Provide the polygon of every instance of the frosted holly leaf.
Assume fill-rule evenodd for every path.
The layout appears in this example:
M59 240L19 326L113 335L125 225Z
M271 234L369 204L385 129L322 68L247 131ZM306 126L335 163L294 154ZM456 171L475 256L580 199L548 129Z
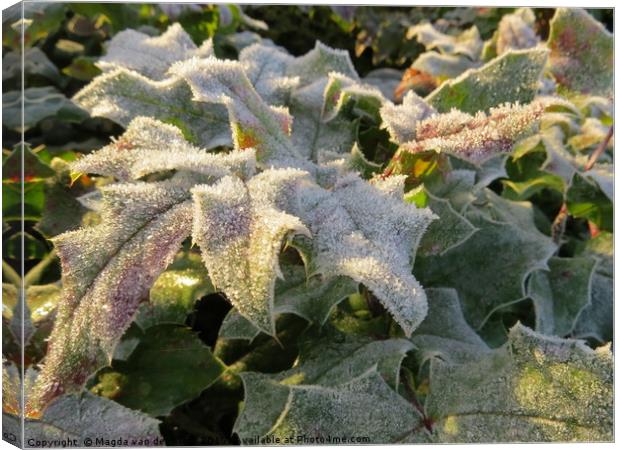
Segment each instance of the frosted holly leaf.
M479 111L487 111L491 108L507 103L517 102L524 104L532 102L538 90L539 84L547 58L548 50L540 48L525 50L511 50L492 60L478 69L470 69L455 79L447 81L440 86L427 97L426 101L440 112L447 112L454 108L466 113L475 113Z
M407 353L415 347L406 339L391 339L376 341L362 336L346 335L327 325L320 330L316 328L308 330L299 340L300 353L295 364L291 369L276 374L271 377L283 384L292 385L314 385L328 387L334 387L349 382L352 378L356 378L374 368L392 388L398 389L401 364Z
M15 90L2 93L3 125L19 132L28 130L37 125L40 121L49 117L56 117L67 122L80 122L88 117L85 111L74 104L62 93L53 86L46 86L42 87L29 87L21 91ZM23 103L23 123L22 120L22 101Z
M138 72L148 78L159 81L167 77L167 71L174 62L188 59L194 56L203 57L214 56L213 44L210 39L206 41L198 48L179 23L173 23L162 35L153 37L132 29L122 31L115 35L108 43L106 54L95 64L104 71L109 71L121 67Z
M256 149L258 161L265 164L285 161L291 164L296 160L301 160L300 155L290 142L289 135L291 131L292 119L287 110L268 106L255 90L244 71L241 62L218 60L214 58L200 59L193 59L176 64L171 68L171 73L185 79L192 89L193 99L198 102L216 103L225 105L228 111L235 150Z
M250 149L243 152L234 151L227 154L214 154L190 144L184 137L180 129L148 117L137 117L130 122L124 134L110 144L95 152L86 155L72 164L71 168L74 173L93 173L106 176L112 176L121 181L136 180L149 174L173 170L191 172L211 177L215 179L234 174L244 179L250 178L254 173L256 164L254 151Z
M47 409L40 420L25 420L25 440L43 441L47 442L71 439L77 439L78 445L93 445L85 440L94 436L105 440L126 439L130 442L149 442L151 446L163 440L159 430L159 421L144 414L124 407L113 401L97 396L85 391L76 394L62 396L52 403Z
M458 169L454 169L447 174L441 182L430 180L425 185L425 189L432 194L438 197L444 198L448 200L452 206L458 213L463 214L466 209L476 198L475 192L477 187L476 184L476 172L472 170Z
M57 67L52 63L44 52L38 47L25 48L22 56L22 51L13 51L6 53L2 60L2 78L5 82L11 79L21 77L22 71L27 79L30 76L42 76L58 85L62 87L63 79Z
M422 53L412 64L410 67L426 73L443 80L457 77L467 70L479 67L482 63L474 61L463 55L441 54L433 51Z
M476 201L468 206L464 215L478 230L462 244L443 254L417 258L414 272L426 287L452 287L458 290L465 318L476 329L481 328L493 312L502 307L526 298L525 282L529 274L538 269L545 269L547 261L556 249L551 239L538 231L534 223L533 211L530 202L513 202L501 198L486 188Z
M613 336L613 304L614 300L613 289L613 234L608 232L601 232L599 235L587 241L585 248L579 255L595 258L597 262L591 284L591 303L582 311L577 320L574 331L574 336L582 338L593 338L602 343L610 342Z
M337 72L354 80L359 81L359 77L352 63L349 53L345 50L334 49L316 40L315 47L303 56L297 58L288 65L287 75L290 77L299 77L299 88L304 87L309 85L328 76L332 72Z
M389 103L384 104L380 110L382 121L382 127L386 128L390 135L391 139L397 143L401 144L415 140L416 136L417 123L434 115L435 110L410 89L403 99L402 104L396 105Z
M219 331L218 338L246 340L251 342L260 334L260 330L234 308L233 307L225 317Z
M150 290L149 301L142 304L134 320L137 325L144 330L153 326L164 323L185 324L187 317L194 309L195 302L202 297L215 291L211 283L207 272L198 254L189 252L183 252L176 255L175 259L172 263L156 280Z
M475 226L466 218L455 210L447 199L440 198L425 190L424 195L425 199L424 206L428 206L440 219L431 222L418 247L418 254L423 256L434 255L443 255L451 249L460 245L472 236L477 230Z
M596 260L588 257L575 257L569 258L551 257L548 263L549 271L538 271L533 273L528 282L528 295L533 301L536 314L536 331L543 334L564 337L571 334L575 326L578 316L591 302L592 282Z
M192 209L189 188L196 180L177 177L163 182L115 184L100 189L103 195L100 225L65 233L53 239L62 265L63 294L58 309L49 349L27 409L34 415L39 415L48 403L60 395L78 390L90 374L110 362L115 345L131 322L140 302L147 294L154 281L170 262L185 238L190 234Z
M455 36L442 33L435 29L431 23L425 23L410 27L407 31L406 39L416 38L418 42L425 46L427 50L436 49L445 54L460 55L466 56L472 60L478 60L483 44L478 29L474 26Z
M350 78L338 73L333 72L328 75L328 81L323 95L324 99L322 112L321 116L323 121L328 122L347 111L357 117L367 117L371 119L377 119L379 109L385 101L385 99L379 90L373 87L361 84Z
M426 403L427 413L435 420L434 435L438 442L538 442L561 441L611 441L613 437L613 361L609 346L593 351L579 341L545 337L517 323L510 331L508 343L476 361L458 365L432 360L430 394Z
M608 196L614 192L605 193L594 179L589 176L589 171L585 172L576 172L568 185L565 194L565 200L567 207L569 213L574 217L584 218L593 222L597 227L605 229L612 229L613 225L613 202Z
M411 340L415 347L414 353L421 364L433 358L439 358L443 361L460 364L469 362L482 356L491 350L486 343L479 337L465 320L456 290L447 288L431 288L426 290L429 306L429 314L412 335Z
M370 438L368 443L397 442L417 430L420 434L425 433L420 414L412 405L393 391L374 368L346 383L330 387L311 385L290 385L279 383L262 374L249 372L241 374L245 392L244 407L235 424L234 429L243 444L260 444L263 438L278 438L282 440L291 436L304 436L321 438L347 436L362 436ZM303 443L295 441L291 443Z
M547 45L551 51L549 58L549 69L559 84L570 91L606 96L613 96L613 35L606 30L602 24L597 21L584 10L577 8L558 8L550 23L550 29Z
M535 22L535 16L531 8L518 8L514 13L510 14L504 15L498 25L498 28L489 41L485 43L482 54L483 59L487 61L510 50L526 49L536 47L540 41L534 30Z
M206 105L193 101L191 90L185 81L177 77L172 77L162 81L153 81L137 73L120 67L97 77L74 96L73 101L94 116L105 117L126 127L138 116L150 117L179 127L187 140L208 149L219 146L228 145L232 142L230 127L225 108L220 105Z
M408 336L427 314L426 297L421 286L411 274L410 263L422 236L430 223L436 216L427 209L419 209L378 190L354 175L340 179L330 194L302 218L308 224L313 236L313 258L320 272L325 275L344 275L367 286L378 298Z
M298 78L287 76L287 70L288 66L294 59L294 57L272 45L265 45L261 43L257 43L247 47L240 51L239 56L239 61L245 65L245 70L250 82L266 103L274 105L287 105L291 92L298 84Z
M508 104L499 107L491 108L488 115L483 112L479 112L473 116L454 109L447 113L433 115L426 119L417 121L415 125L415 140L402 144L393 159L402 158L402 153L419 153L433 150L439 153L446 152L476 164L480 164L499 153L505 153L511 151L516 141L533 132L544 111L544 104L533 101L530 105Z
M238 178L226 177L213 186L202 185L193 189L194 209L193 239L201 248L204 261L214 286L225 293L227 297L237 310L260 329L270 335L275 335L275 327L273 301L275 281L280 272L278 257L283 240L290 234L309 234L309 232L297 217L289 215L266 204L252 199L252 193Z
M354 144L356 136L355 124L349 119L337 117L327 122L322 121L322 114L324 106L324 95L328 81L325 76L308 85L293 92L290 105L290 111L294 118L291 138L294 145L304 157L317 162L320 151L330 151L338 153L348 152Z

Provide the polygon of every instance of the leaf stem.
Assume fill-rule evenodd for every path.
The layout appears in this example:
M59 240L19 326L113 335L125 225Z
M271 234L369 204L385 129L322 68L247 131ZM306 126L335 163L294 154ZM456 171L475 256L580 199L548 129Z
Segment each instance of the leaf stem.
M609 129L608 133L604 139L595 150L590 157L587 163L584 168L584 172L591 170L594 165L605 150L610 140L613 135L613 124Z

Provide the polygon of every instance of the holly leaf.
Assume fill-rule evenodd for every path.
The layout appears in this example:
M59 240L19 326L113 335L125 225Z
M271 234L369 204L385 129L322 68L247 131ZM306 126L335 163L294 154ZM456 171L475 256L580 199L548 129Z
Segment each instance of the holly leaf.
M203 259L216 288L225 292L228 298L241 314L247 318L261 330L271 335L275 335L275 324L273 306L273 295L276 277L280 274L278 258L281 245L289 233L310 235L308 231L298 218L280 211L252 196L252 192L238 179L226 177L213 186L200 186L192 189L195 206L193 232L194 239L202 249ZM261 185L257 183L252 186L260 191Z
M466 56L471 60L476 60L480 55L483 44L478 30L475 26L468 29L455 36L442 33L435 29L431 23L423 23L409 28L406 35L407 39L416 38L418 42L425 46L427 50L436 49L445 54L460 55Z
M586 257L575 257L569 258L551 257L548 263L549 267L549 272L538 271L533 273L528 283L528 296L533 299L536 315L536 331L548 335L563 337L570 335L574 329L578 316L591 303L592 279L596 260Z
M581 312L574 327L574 335L581 338L593 338L602 343L611 342L613 335L613 304L614 300L613 291L613 235L607 231L602 233L586 242L585 248L581 251L580 256L596 258L597 262L591 281L591 302Z
M163 440L159 430L159 421L140 413L124 407L113 401L83 391L76 394L61 396L49 406L40 420L25 420L25 442L32 440L40 442L48 442L56 440L76 439L79 446L96 445L94 436L105 441L120 439L127 439L128 445L148 445L159 445Z
M462 313L458 295L456 290L448 288L431 288L426 290L429 303L429 314L412 335L411 340L415 347L415 354L421 366L432 358L438 358L443 361L451 363L465 363L478 358L490 350L486 343L478 336L466 321Z
M46 54L37 47L26 48L23 54L23 66L22 65L22 53L15 51L8 52L3 58L2 77L3 81L14 79L21 77L23 67L23 72L26 79L30 76L35 76L42 77L53 82L60 87L63 83L63 78L55 65L49 59Z
M99 59L96 65L105 72L121 67L137 72L150 79L160 81L167 77L167 71L173 63L188 59L194 56L203 57L215 56L211 39L206 41L198 48L179 23L173 23L162 35L153 37L132 29L126 29L116 34L108 43L106 55Z
M470 59L466 56L449 54L442 54L432 51L420 54L410 67L431 75L441 80L454 78L465 72L466 70L480 67L481 63Z
M9 128L18 131L27 131L39 123L43 119L54 116L68 122L80 122L87 117L86 112L74 104L55 88L51 86L43 87L30 87L23 90L23 96L21 91L11 91L3 93L2 97L3 107L4 125ZM24 120L22 124L22 100L23 102L23 116Z
M551 51L549 57L549 69L559 84L570 91L607 96L613 96L613 36L597 21L584 10L577 8L558 8L551 22L547 45Z
M493 312L500 308L526 298L525 282L528 275L535 270L546 268L546 262L556 249L550 238L544 235L536 228L531 204L527 202L514 202L500 198L486 188L477 200L466 209L464 215L478 230L465 242L440 256L436 255L417 258L413 273L428 287L452 287L458 290L465 318L476 329L481 328Z
M417 429L423 429L419 412L392 390L374 368L357 377L339 385L327 387L301 384L293 386L278 382L262 374L249 372L241 374L244 385L245 394L244 407L235 424L234 430L245 445L265 443L270 439L280 438L280 442L291 436L305 436L327 442L328 437L353 437L364 437L364 442L374 443L398 442ZM382 420L375 419L382 416Z
M612 357L609 347L592 350L579 341L545 337L518 324L510 330L508 342L502 347L475 360L458 365L436 359L431 362L430 393L426 404L427 414L435 420L434 437L440 442L466 443L481 442L608 441L612 439L613 421L612 388L613 384Z
M108 364L112 356L115 345L131 321L140 301L147 293L153 282L166 267L191 230L191 203L186 181L176 179L155 183L132 183L111 185L100 189L103 196L102 221L99 225L65 233L53 239L63 268L63 295L58 307L58 313L50 339L55 343L49 350L27 407L30 414L37 416L50 401L62 394L77 391L93 371Z
M206 105L192 101L192 93L185 81L177 77L170 77L161 81L153 81L136 72L121 68L116 68L97 77L73 97L73 101L95 117L104 117L118 123L124 127L128 127L132 120L139 116L145 116L174 125L181 129L185 138L191 142L208 149L223 145L228 145L232 142L231 137L230 126L223 107L216 105Z
M599 227L606 230L611 230L613 227L613 204L604 192L600 189L599 185L588 177L584 176L577 172L573 176L572 181L566 192L566 202L569 213L574 217L586 218L594 223Z
M479 111L487 111L502 104L518 102L524 104L532 102L538 90L539 83L547 58L547 50L540 48L528 50L517 50L509 51L494 59L478 69L470 69L455 79L445 82L429 95L426 99L428 103L442 113L449 112L453 107L465 113L473 114ZM510 79L510 83L505 83L506 79Z
M198 396L202 391L215 382L225 369L224 364L212 355L211 351L189 328L166 324L150 327L140 339L139 343L126 361L114 361L113 372L107 372L99 376L99 383L92 388L93 392L108 396L126 407L144 412L154 417L165 416L175 407Z

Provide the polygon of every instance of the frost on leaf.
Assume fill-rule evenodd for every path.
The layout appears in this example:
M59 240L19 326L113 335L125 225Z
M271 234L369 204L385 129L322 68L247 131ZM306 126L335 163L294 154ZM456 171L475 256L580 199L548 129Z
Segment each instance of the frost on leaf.
M108 44L106 55L97 62L97 66L106 71L112 70L118 67L123 67L137 72L151 79L159 81L166 78L169 67L175 62L188 59L194 56L201 57L214 56L212 40L208 40L203 43L200 48L196 47L191 38L183 29L180 24L174 23L162 35L153 37L132 29L128 29L120 32L111 39Z
M233 174L245 179L250 178L255 172L255 154L253 150L242 152L234 151L228 154L214 154L192 145L186 141L182 133L178 128L147 117L138 117L131 121L123 135L110 144L95 152L88 154L72 164L72 172L85 173L93 173L106 176L112 176L121 181L136 180L149 174L174 170L200 174L216 179Z
M517 103L526 104L532 102L538 90L542 72L546 62L548 52L544 47L526 50L511 50L492 60L480 68L468 70L458 77L442 84L426 98L427 102L440 112L449 112L453 107L463 112L473 114L479 111L487 111L491 108L507 103Z
M413 271L426 287L453 287L458 291L465 318L475 329L479 329L486 321L491 313L501 307L525 298L525 282L528 275L535 270L546 268L546 262L556 248L550 238L538 231L534 223L533 211L530 202L513 202L501 198L486 188L476 201L465 207L464 215L478 230L465 242L441 255L418 257Z
M528 295L533 300L536 313L536 331L543 334L564 337L572 333L579 315L591 302L591 297L593 273L596 261L587 257L575 257L569 258L551 257L548 263L549 271L538 271L533 273L528 283Z
M570 91L607 96L613 95L613 36L597 21L588 14L585 10L576 8L558 8L550 24L549 38L547 44L550 50L549 65L552 74L558 83Z
M392 140L399 144L416 140L416 135L417 123L430 117L436 114L435 110L416 94L412 91L408 91L400 105L395 105L391 103L387 103L381 107L380 112L382 120L382 126L387 129Z
M593 351L579 341L545 337L519 324L510 330L508 343L478 360L459 365L433 360L431 364L430 394L426 401L427 413L435 420L434 435L439 442L537 442L560 441L609 441L613 439L613 359L608 347Z
M445 54L462 55L466 56L472 60L478 59L483 45L478 29L474 26L458 35L454 36L442 33L435 29L431 23L425 23L410 27L407 32L407 38L410 39L414 37L429 50L436 49Z
M484 60L489 60L510 50L516 50L532 48L537 46L541 40L534 31L535 21L535 15L531 8L518 8L514 13L504 15L498 25L498 28L490 40L486 42L482 54Z
M376 341L363 337L343 334L327 325L319 333L316 327L310 330L299 339L300 354L294 367L286 371L277 374L272 377L284 384L295 385L299 384L316 385L327 387L342 385L374 368L392 388L397 389L399 385L399 377L402 360L414 347L410 342L404 339L391 339Z
M419 70L421 72L429 74L441 81L447 79L457 77L467 70L479 67L483 64L478 61L473 61L467 57L462 55L443 54L433 51L429 51L421 54L412 64L411 68Z
M330 72L336 72L358 81L359 77L352 63L349 53L345 50L334 49L318 41L317 41L314 48L303 56L297 58L289 64L287 71L287 75L291 77L298 77L300 82L299 86L304 87L327 76Z
M355 176L351 175L340 180L332 192L302 218L308 225L313 235L313 257L320 272L325 275L344 275L366 285L379 299L408 336L427 314L426 296L420 284L411 274L411 262L415 256L415 251L423 234L435 216L427 209L419 209L394 198L393 194L385 194Z
M257 43L243 49L239 54L239 61L245 65L245 70L250 82L259 94L268 104L277 105L283 105L287 104L292 90L296 87L299 82L298 78L287 76L288 67L295 58L284 51L272 45L266 45L261 43Z
M480 357L490 350L483 340L479 337L465 320L462 313L457 291L449 288L431 288L426 290L429 307L428 315L412 335L411 341L415 346L415 354L420 364L433 358L439 358L443 361L453 363L465 363Z
M209 58L207 59L195 59L175 64L171 70L172 73L186 80L191 87L194 101L223 104L227 107L235 150L244 150L253 147L257 152L257 159L263 163L287 161L290 165L301 156L292 145L289 138L292 124L292 118L286 109L270 107L255 90L239 62Z
M402 153L419 153L433 150L440 153L445 152L479 165L498 153L505 153L511 151L517 140L534 131L544 111L544 104L535 101L528 105L508 104L492 108L487 116L483 111L472 115L454 109L447 113L432 115L425 119L414 122L410 126L415 127L414 140L403 143L393 158L393 161L403 157Z
M580 256L595 258L597 262L591 281L591 302L581 312L574 327L574 336L582 338L592 338L602 343L611 342L613 335L613 309L614 305L613 272L613 235L608 232L602 232L597 236L587 241L586 246Z
M121 438L137 442L142 440L152 442L156 439L162 440L159 430L159 421L139 412L124 407L113 401L83 391L76 394L62 396L52 403L47 409L40 420L25 420L25 433L26 443L34 441L45 442L56 440L76 439L81 443L87 438L97 437L106 440L113 440Z
M219 105L206 105L193 101L191 89L187 85L185 81L177 77L171 77L161 81L153 81L135 72L122 68L118 68L97 77L74 96L73 101L94 116L104 117L127 127L133 119L139 116L145 116L176 125L183 131L185 138L196 144L208 149L222 145L228 145L232 142L229 122L227 118L225 108Z
M61 234L53 240L62 264L63 295L58 307L58 311L47 354L28 406L30 413L37 416L47 403L62 394L78 390L91 373L110 362L115 345L133 319L141 299L145 297L156 278L166 267L191 229L191 205L187 182L181 178L157 183L138 183L117 184L102 188L102 224Z
M327 387L301 384L293 385L279 383L262 374L248 372L241 374L243 380L245 393L244 408L235 424L234 430L239 436L243 444L260 443L254 440L258 437L285 438L291 436L325 437L330 436L368 436L371 443L381 443L396 442L417 430L423 430L420 414L414 407L392 390L373 367L363 374L345 383Z
M323 97L324 97L322 116L323 121L328 122L346 110L350 111L356 116L367 116L372 119L374 118L384 100L383 96L379 90L370 86L363 85L350 78L337 73L330 73Z
M202 185L193 189L194 209L193 239L202 249L203 259L216 288L222 290L238 311L263 331L271 335L275 334L273 303L274 287L276 278L280 273L278 257L282 243L289 233L310 234L297 217L289 215L253 198L252 192L238 179L231 177L226 177L213 186Z

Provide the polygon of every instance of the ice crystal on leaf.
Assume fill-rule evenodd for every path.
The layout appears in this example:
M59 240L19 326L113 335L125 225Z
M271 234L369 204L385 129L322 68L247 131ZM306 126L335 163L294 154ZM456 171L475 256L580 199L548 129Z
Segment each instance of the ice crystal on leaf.
M107 54L98 61L97 65L104 71L111 70L119 66L133 70L153 80L161 80L166 77L166 73L171 64L177 61L188 59L194 56L205 57L214 55L212 40L206 40L198 49L191 38L183 29L180 24L174 23L160 36L152 37L146 34L130 29L122 31L114 36L108 44Z

